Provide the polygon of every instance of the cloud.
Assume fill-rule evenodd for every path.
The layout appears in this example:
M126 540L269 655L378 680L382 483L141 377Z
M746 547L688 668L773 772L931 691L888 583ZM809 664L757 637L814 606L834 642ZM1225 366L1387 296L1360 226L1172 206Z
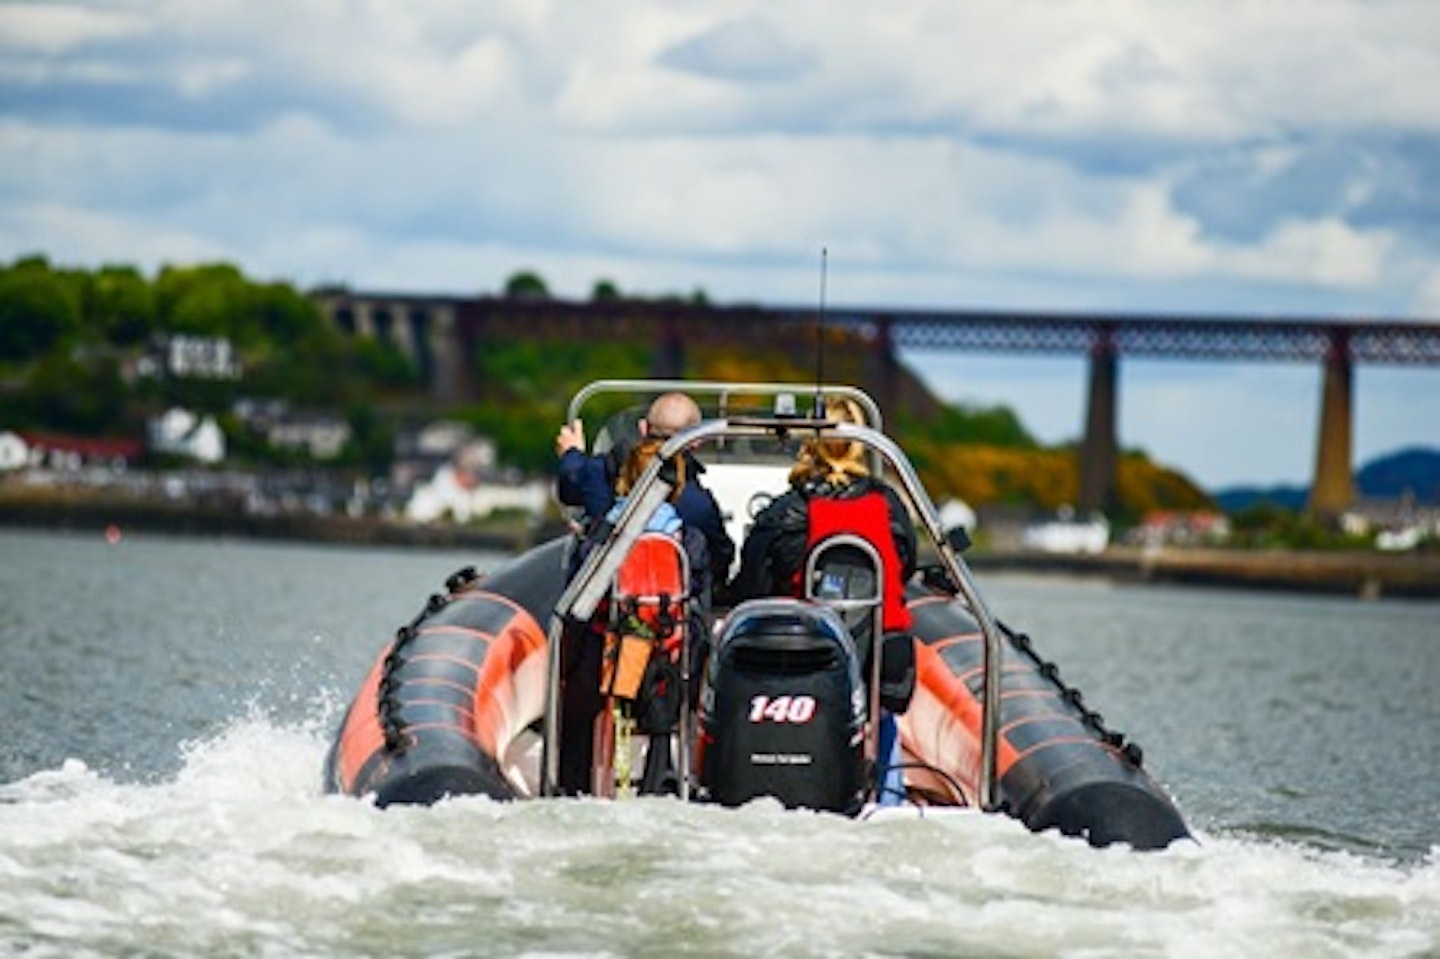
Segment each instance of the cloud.
M139 14L120 10L93 9L78 5L35 3L10 3L0 7L0 51L30 52L46 55L56 55L97 43L132 37L148 31L147 20Z
M1435 265L1425 270L1420 279L1415 301L1415 314L1422 316L1440 316L1440 265Z
M40 250L60 261L162 263L198 257L231 259L259 274L427 291L496 289L516 268L537 269L559 293L584 296L599 276L641 293L705 290L718 301L810 302L819 248L829 248L834 304L1251 314L1435 316L1440 309L1440 120L1431 91L1440 88L1440 6L1425 0L1326 0L1305 5L984 0L809 4L530 0L73 0L0 6L0 258Z
M1247 251L1244 263L1236 265L1236 270L1255 270L1261 275L1277 275L1285 278L1299 276L1323 287L1364 287L1374 284L1385 275L1384 262L1392 239L1382 231L1370 232L1355 229L1337 219L1328 218L1319 221L1282 223L1267 237L1264 246L1257 250Z
M670 68L743 84L792 82L802 79L815 65L815 56L803 46L791 42L771 22L755 19L743 19L723 23L673 46L660 54L660 62Z

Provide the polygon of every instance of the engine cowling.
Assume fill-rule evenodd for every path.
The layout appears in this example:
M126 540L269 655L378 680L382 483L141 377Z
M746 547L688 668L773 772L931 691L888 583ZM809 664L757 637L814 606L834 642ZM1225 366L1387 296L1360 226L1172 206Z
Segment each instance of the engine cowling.
M856 813L866 797L863 743L866 720L866 700L855 643L836 612L796 599L760 599L740 604L732 611L716 641L708 663L700 710L700 796L727 805L737 805L765 795L779 799L785 806Z

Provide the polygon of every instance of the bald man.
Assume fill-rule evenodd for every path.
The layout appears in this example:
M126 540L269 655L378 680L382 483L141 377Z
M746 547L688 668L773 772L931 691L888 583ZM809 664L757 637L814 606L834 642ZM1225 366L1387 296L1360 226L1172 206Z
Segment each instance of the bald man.
M613 456L590 456L585 453L583 424L577 420L561 427L556 437L556 449L559 460L557 491L562 504L582 507L587 520L604 517L615 500L614 485L619 459ZM725 529L718 505L712 493L697 482L705 467L686 451L688 481L684 484L675 507L683 523L705 535L710 561L710 582L718 589L726 583L736 548ZM668 392L656 397L638 424L640 435L666 439L700 422L702 413L694 400L683 392ZM611 450L622 455L624 450Z
M692 398L682 392L668 392L656 398L652 403L645 418L640 423L642 434L662 438L667 438L699 423L702 417L701 410Z

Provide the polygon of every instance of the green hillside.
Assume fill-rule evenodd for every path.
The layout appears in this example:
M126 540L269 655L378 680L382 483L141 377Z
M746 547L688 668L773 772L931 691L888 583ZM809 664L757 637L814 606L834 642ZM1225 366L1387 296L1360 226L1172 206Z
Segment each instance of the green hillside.
M441 408L431 401L406 357L388 343L351 337L329 326L311 298L287 284L254 282L228 263L165 268L151 278L128 266L105 266L92 270L53 267L44 257L28 257L0 270L0 429L47 431L97 437L142 438L146 418L177 404L218 417L238 465L294 465L296 454L272 450L247 433L233 413L238 400L283 400L299 408L336 413L349 421L355 436L339 458L320 465L330 469L376 474L385 471L398 426L440 416L462 418L496 440L502 462L535 474L549 472L564 399L593 378L646 376L655 363L649 343L614 339L599 343L533 338L486 341L472 358L480 393L461 407ZM1041 448L1010 409L942 404L915 376L904 373L895 408L886 410L888 429L908 450L937 501L955 495L976 506L1004 503L1050 510L1074 501L1079 484L1074 448ZM687 377L723 380L752 379L805 382L813 376L812 343L788 343L768 352L726 345L686 350ZM1208 507L1209 498L1187 478L1132 451L1123 457L1117 479L1121 509L1134 517L1154 509ZM182 334L229 339L243 371L235 380L144 376L140 371L158 339ZM854 383L877 393L880 385L866 381L867 344L851 341L842 331L826 331L826 379ZM511 277L508 294L544 297L544 281L528 271ZM613 284L600 281L594 297L626 302ZM703 308L703 293L689 299Z

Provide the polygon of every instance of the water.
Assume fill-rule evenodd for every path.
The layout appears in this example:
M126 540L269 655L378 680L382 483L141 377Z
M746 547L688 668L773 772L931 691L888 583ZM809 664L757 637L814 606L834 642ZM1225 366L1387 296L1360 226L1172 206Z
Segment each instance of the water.
M1440 956L1440 723L1440 604L1318 598L1031 578L985 578L983 589L1002 619L1029 632L1095 709L1145 747L1148 767L1173 791L1199 839L1157 854L1098 849L973 812L859 822L756 804L736 811L686 806L672 801L495 803L475 797L382 812L361 801L319 793L320 764L339 714L386 637L462 564L493 565L502 557L129 536L112 548L99 537L0 532L0 955L1003 956Z

